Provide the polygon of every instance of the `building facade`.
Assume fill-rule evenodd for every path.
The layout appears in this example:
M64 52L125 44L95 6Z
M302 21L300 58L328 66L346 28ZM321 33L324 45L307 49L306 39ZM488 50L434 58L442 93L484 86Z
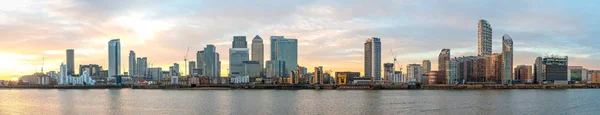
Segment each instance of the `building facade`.
M447 63L450 59L450 49L442 49L438 57L438 71L445 71L447 65L448 65Z
M116 76L120 74L121 66L120 68L121 62L121 58L120 53L121 55L120 44L120 40L118 39L113 39L109 41L108 46L108 60L109 58L108 65L109 65L108 70L108 77L111 78Z
M67 73L68 75L72 75L75 73L74 69L75 71L74 64L75 66L74 61L74 50L72 49L68 49L66 50L67 64Z
M233 36L232 48L248 48L247 45L246 36Z
M242 76L245 71L244 65L243 62L245 61L249 61L248 50L247 48L232 48L230 49L229 50L229 72L228 76L231 77Z
M196 67L196 62L194 61L189 61L188 64L188 71L187 69L188 75L195 76L199 75L197 74L199 73L194 73L194 69L195 70L197 66Z
M394 63L384 63L384 79L385 79L389 80L394 74L395 70L394 65Z
M162 68L158 67L154 68L148 68L148 75L147 75L149 79L147 80L154 80L154 81L163 79L162 72Z
M365 77L372 77L376 79L377 80L381 80L381 43L380 38L374 37L372 37L368 39L364 45L364 69Z
M198 66L195 68L200 70L200 72L196 72L201 74L199 74L200 76L204 75L204 69L205 71L204 67L206 66L204 62L204 51L197 51L196 56L196 65Z
M135 77L133 76L137 77L137 72L138 70L136 69L138 65L137 66L136 59L136 55L134 51L132 50L130 50L129 57L129 67L128 65L129 69L129 76L131 77Z
M514 69L514 82L519 83L523 83L530 84L534 82L532 70L532 66L528 65L519 65L515 68Z
M266 77L269 78L285 77L284 76L286 64L285 61L277 60L270 60L266 62L267 68L266 73L267 73Z
M423 70L421 65L419 64L411 64L407 65L407 75L404 81L412 82L410 81L419 82L425 82L421 80L423 79L421 79L423 74L422 70Z
M584 82L588 81L588 72L589 70L580 66L569 66L568 69L568 81L572 81L576 83L586 83Z
M253 39L252 41L251 54L251 60L254 61L258 61L260 66L261 72L265 70L263 70L264 66L264 46L262 38L260 36L256 35Z
M429 73L431 70L431 64L430 60L423 60L422 64L423 68L423 72L425 73Z
M243 76L249 76L251 78L255 78L260 77L262 68L260 66L260 62L258 61L243 61L244 71Z
M478 56L483 56L492 54L492 29L490 24L486 20L482 19L481 18L478 22Z
M283 36L271 36L271 60L280 60L285 62L285 68L290 68L290 70L284 70L284 76L288 76L286 75L289 74L289 71L292 71L292 68L296 68L298 65L298 43L297 39L289 38L283 38Z
M137 68L136 68L137 70L136 75L137 73L136 77L148 78L148 73L147 69L148 67L147 62L147 58L145 57L138 57L137 60Z
M500 83L501 81L501 70L502 66L501 59L501 55L497 53L493 53L493 54L485 56L487 63L486 62L486 67L485 82L490 83Z
M568 58L567 56L563 57L557 56L547 56L543 58L541 62L542 66L541 68L543 73L542 74L542 81L550 82L551 83L564 82L568 81Z
M220 72L219 61L220 63L219 58L216 51L216 47L213 45L208 45L204 48L203 52L204 54L203 62L204 68L204 75L207 76L214 78L219 77L220 77L219 72Z
M513 73L513 43L512 38L508 35L505 34L502 38L503 43L502 50L502 83L505 84L511 84L514 78L512 77Z

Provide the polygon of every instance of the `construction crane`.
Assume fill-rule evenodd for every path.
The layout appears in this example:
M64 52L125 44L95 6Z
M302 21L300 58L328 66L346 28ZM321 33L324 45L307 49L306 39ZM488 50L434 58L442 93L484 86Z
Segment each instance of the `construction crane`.
M186 53L184 57L184 62L185 70L184 70L186 74L190 75L187 73L187 68L188 70L187 65L187 58L189 50L189 48L188 46Z
M44 73L43 69L44 65L44 57L42 57L42 61L41 70L42 75Z
M390 51L393 57L393 61L395 61L393 63L398 66L400 72L401 70L402 72L402 66L398 64L397 60L397 56L393 51L391 48Z

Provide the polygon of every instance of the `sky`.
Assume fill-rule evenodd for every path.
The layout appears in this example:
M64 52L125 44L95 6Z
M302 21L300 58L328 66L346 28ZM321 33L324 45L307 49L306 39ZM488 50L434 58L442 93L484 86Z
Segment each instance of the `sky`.
M250 47L252 37L259 35L263 38L266 58L270 57L269 36L282 36L299 39L298 65L308 67L310 72L316 66L323 65L325 70L340 71L363 71L363 44L370 37L380 37L382 42L382 62L393 62L392 53L398 55L398 63L403 66L428 60L432 62L432 70L437 70L437 57L442 48L451 48L451 57L477 55L477 20L486 19L493 27L493 52L500 53L502 35L507 34L512 37L514 44L514 66L524 64L531 65L538 56L554 55L569 56L569 66L583 66L589 69L600 69L600 0L579 0L575 1L557 0L528 0L524 1L510 0L367 0L224 0L89 0L0 0L0 79L9 79L41 71L42 65L45 71L58 71L59 66L66 60L66 49L75 49L75 66L82 64L98 64L108 70L108 40L117 38L121 40L122 73L128 71L128 52L133 49L138 57L147 57L149 66L167 68L175 63L183 65L187 47L189 47L188 59L195 60L195 53L208 44L214 44L221 56L223 76L228 71L228 51L234 36L246 36Z

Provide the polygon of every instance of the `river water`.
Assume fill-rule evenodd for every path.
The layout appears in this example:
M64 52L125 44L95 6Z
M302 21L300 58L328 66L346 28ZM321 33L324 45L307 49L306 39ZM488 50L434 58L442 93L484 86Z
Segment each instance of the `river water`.
M600 114L600 89L539 90L148 90L126 89L93 89L85 90L63 89L0 89L0 115L23 114L33 114L37 115L48 114L86 115L93 114L131 115L138 114L169 114L182 115L191 114L214 115L263 115L267 114L282 115L294 114L307 115L319 114L324 115L331 115L335 114L344 115L407 114L455 114L459 115L470 114L512 114L516 115L535 114L540 115L563 114Z

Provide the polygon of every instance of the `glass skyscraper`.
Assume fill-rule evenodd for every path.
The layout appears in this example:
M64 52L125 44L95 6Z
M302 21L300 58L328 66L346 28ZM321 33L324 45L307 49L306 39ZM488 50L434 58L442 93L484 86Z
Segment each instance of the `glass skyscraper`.
M271 60L277 60L284 61L285 63L285 69L284 67L285 72L283 72L284 76L287 77L290 71L294 70L298 65L298 43L297 39L287 38L282 37L284 36L271 36Z
M116 76L120 74L120 70L121 68L120 66L121 62L121 58L120 53L121 55L120 48L120 40L118 39L113 39L109 41L108 46L108 56L109 62L108 77L111 78Z

